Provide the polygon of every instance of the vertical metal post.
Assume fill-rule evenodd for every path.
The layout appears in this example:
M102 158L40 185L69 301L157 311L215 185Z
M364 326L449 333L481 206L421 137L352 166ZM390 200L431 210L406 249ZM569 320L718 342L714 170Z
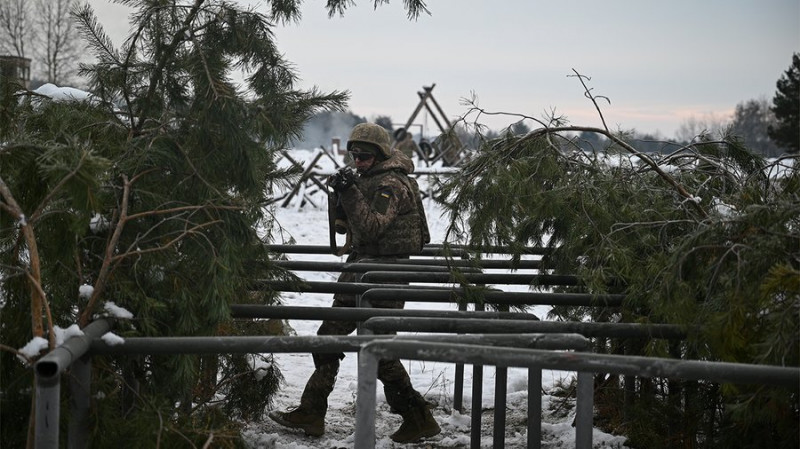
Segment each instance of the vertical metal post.
M363 349L359 351L358 370L358 385L356 403L356 420L354 438L354 448L374 449L375 445L375 420L376 398L377 375L378 359L376 355L367 350Z
M577 379L576 416L576 449L592 449L593 400L594 377L592 372L577 372Z
M471 430L470 441L470 445L471 449L480 449L481 443L482 385L483 387L483 365L473 365L472 400ZM484 305L475 303L475 311L484 311Z
M89 415L89 410L91 387L91 358L88 356L83 356L77 360L71 365L70 374L70 396L69 400L70 408L70 417L68 435L68 449L83 449L88 447Z
M356 335L373 335L374 333L372 330L368 329L363 326L363 322L359 321L356 328ZM355 294L356 303L356 307L372 307L369 301L363 298L361 294ZM358 272L355 277L355 282L361 282L364 273Z
M34 447L37 449L57 449L59 445L60 394L60 376L57 375L46 378L36 374L36 399L35 422L35 443Z
M541 389L542 379L542 370L538 368L529 368L528 373L528 424L527 449L541 449L541 443L542 399Z
M505 366L495 366L495 402L493 436L493 447L498 448L504 447L505 436L506 418L507 388L507 374L508 368ZM502 312L509 312L509 307L505 305L497 309Z
M471 449L480 449L481 445L481 424L482 402L483 365L473 365L472 406L470 444Z
M463 403L464 375L464 363L457 363L455 366L454 379L453 408L463 414L464 410ZM459 311L466 311L467 307L466 303L459 303Z
M495 407L494 414L493 447L498 448L504 447L506 424L507 383L507 367L496 366L495 371Z

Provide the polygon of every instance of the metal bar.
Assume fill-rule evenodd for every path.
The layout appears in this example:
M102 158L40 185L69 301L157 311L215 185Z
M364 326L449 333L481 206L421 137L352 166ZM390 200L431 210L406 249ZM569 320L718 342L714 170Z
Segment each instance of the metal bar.
M375 317L367 320L364 325L375 330L401 332L472 333L492 333L496 331L504 333L548 332L563 333L576 333L589 337L630 338L643 337L666 339L685 339L687 334L680 326L661 324L605 323L583 322L527 321L503 320L501 325L497 320L476 319L466 320L453 320L434 318Z
M484 372L482 364L475 364L473 368L472 395L471 432L471 449L480 449L481 437L482 405L483 383L483 376ZM484 308L482 304L474 304L475 311L483 311Z
M528 423L527 428L528 432L527 443L527 449L541 449L541 444L542 400L542 370L538 368L529 368L528 373Z
M464 410L463 405L464 371L464 363L458 363L455 366L454 379L453 408L463 414ZM461 303L458 305L459 311L466 312L467 310L467 303ZM366 291L364 295L367 295ZM367 292L373 291L371 290Z
M101 336L111 330L113 322L108 319L102 318L92 322L83 329L83 335L75 336L72 337L37 361L34 365L34 371L38 380L47 381L57 377L68 367L75 361L87 353L92 340Z
M368 342L362 349L374 351L379 358L396 357L418 360L477 363L568 371L624 375L628 374L651 378L672 378L723 383L769 385L784 387L793 391L800 391L800 368L737 363L670 359L651 357L554 351L538 349L503 348L465 345L456 343L450 344L400 340Z
M534 284L544 286L558 285L563 286L575 286L582 285L576 276L562 275L529 274L511 273L482 273L478 274L468 273L463 273L459 276L467 281L477 284ZM376 283L389 282L416 282L439 283L458 283L459 279L448 273L426 272L401 272L373 271L365 274L363 281Z
M353 321L364 321L370 318L383 316L398 317L429 317L459 319L471 319L475 318L500 319L539 320L535 315L525 313L505 312L476 312L435 310L389 309L366 307L341 308L323 307L288 306L270 306L247 304L233 304L231 308L231 317L239 319L251 319L255 318L278 319Z
M35 445L36 449L57 448L59 439L60 401L60 375L68 367L87 353L91 341L109 331L113 323L107 319L99 319L86 326L83 330L83 335L72 337L37 361L34 365L34 371L36 387L35 398Z
M577 374L576 415L575 421L576 433L576 449L591 449L593 437L593 391L594 377L592 372L579 371Z
M499 366L495 368L494 422L493 437L493 448L505 448L506 413L507 395L508 368ZM508 306L503 306L499 309L504 312L508 312Z
M60 383L59 376L43 378L37 378L35 397L36 406L35 415L35 428L34 445L35 449L57 449L59 437L60 401Z
M504 448L506 424L507 385L507 367L495 367L495 403L493 431L493 448Z
M352 335L346 336L258 336L176 337L132 337L124 339L124 344L109 345L99 338L92 340L90 352L92 355L123 354L148 354L152 355L179 354L221 354L264 353L291 353L322 352L326 353L357 352L362 345L377 340L393 340L434 341L438 342L506 346L514 346L536 348L551 350L572 349L583 349L588 347L588 341L582 336L575 334L473 334L467 335L374 335L365 336Z
M584 375L591 381L591 373L632 374L647 377L673 377L691 380L705 380L721 383L769 384L788 388L796 391L800 390L800 368L767 366L720 362L691 361L646 357L583 353L548 351L534 349L494 348L456 344L448 344L392 340L370 342L362 347L360 354L368 354L376 359L403 358L416 360L456 362L551 369L578 372L579 379L579 390L594 388L591 382L588 387L580 384L581 379ZM591 447L591 433L586 447L586 436L576 434L576 446L582 449ZM356 447L374 447L374 433L372 441L356 441ZM359 396L357 406L374 410L375 402L364 404ZM587 401L587 391L581 391L577 401ZM358 427L366 425L356 421L356 434L363 430ZM583 404L590 411L592 406ZM591 421L587 431L591 432ZM371 400L365 396L364 402Z
M481 440L482 396L483 370L483 365L473 365L472 395L471 412L470 449L480 449L481 445Z
M461 267L470 267L486 269L537 269L541 268L541 260L535 259L525 259L517 261L507 260L498 260L494 259L484 260L458 259L433 259L411 258L409 259L396 259L386 262L390 264L432 266Z
M344 282L306 281L279 281L264 280L255 282L252 289L265 289L274 291L291 292L335 293L354 294L361 294L370 289L376 287L376 284L370 283ZM379 286L395 289L412 290L419 289L419 286L403 284L382 284ZM452 290L453 286L445 287L427 286L426 289L436 289L448 291Z
M371 449L375 447L375 419L376 397L378 362L378 358L368 352L359 352L358 365L358 382L356 404L356 423L354 435L354 447L357 448Z
M433 254L457 256L462 253L477 252L485 254L509 254L514 253L509 246L485 246L476 248L466 245L446 244L426 244L421 254L416 256ZM267 245L270 251L280 253L309 254L329 254L329 247L325 245L306 245L284 244ZM545 247L526 247L520 254L533 255L547 255L551 250Z
M354 263L342 262L318 261L291 261L273 261L274 265L290 270L303 271L320 271L343 272L352 272L361 273L369 271L419 271L424 270L449 272L450 268L443 265L417 265L403 264L381 263L359 262ZM474 270L479 268L471 267L466 267Z
M91 391L91 358L85 355L72 363L70 370L70 393L69 397L70 413L67 447L70 449L82 449L88 447L89 420L90 397Z
M283 254L321 254L330 255L330 247L321 245L299 245L277 244L275 245L267 245L270 251ZM457 248L446 251L439 245L426 245L423 249L421 253L414 256L445 256L449 255L455 257L467 252Z
M597 306L616 307L622 305L625 295L617 294L595 295L584 293L517 292L493 291L480 292L484 302L496 304L513 305L558 305L581 306ZM419 287L412 290L405 289L402 293L405 301L426 302L463 302L465 290L461 288L447 289L432 289L428 286L423 287ZM362 295L368 296L372 300L387 300L396 298L398 291L392 288L376 287L365 291ZM473 295L478 295L478 292L472 292Z

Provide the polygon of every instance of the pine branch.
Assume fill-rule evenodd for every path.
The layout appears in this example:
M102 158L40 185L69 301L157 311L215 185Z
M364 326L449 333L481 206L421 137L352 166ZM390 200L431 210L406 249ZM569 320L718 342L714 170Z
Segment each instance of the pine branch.
M31 273L26 271L25 273L29 281L42 299L42 303L44 307L45 315L47 319L49 350L55 349L56 345L56 339L53 320L49 302L43 289L40 281L36 280Z
M194 4L190 9L181 26L174 34L170 43L161 51L160 58L150 72L151 74L147 91L144 96L147 105L150 105L156 95L164 69L167 63L174 58L174 54L177 50L178 46L185 40L192 23L200 11L200 9L205 0L195 0ZM134 127L137 133L149 118L148 115L149 111L144 110L140 112L139 122Z
M591 89L589 89L584 80L590 80L591 78L580 74L577 70L573 68L574 75L578 78L584 89L584 94L593 104L603 124L603 128L607 131L609 130L602 112L596 100L599 98L605 99L610 105L610 98L603 96L596 96L591 93Z
M0 344L0 351L3 351L11 353L24 360L27 365L33 365L34 360L30 358L25 354L14 348L4 344Z
M708 214L690 193L676 180L662 169L653 159L637 150L619 137L603 129L591 127L573 126L566 126L562 127L544 128L533 131L519 139L519 143L539 137L563 132L578 131L598 133L605 136L609 139L640 159L650 166L657 175L673 187L680 195L686 199L703 218L707 218Z
M54 196L76 175L83 166L83 164L88 154L88 151L83 151L77 165L65 176L60 180L56 186L51 189L46 196L40 203L39 205L31 216L30 221L35 223L40 216L43 210L47 207Z
M152 253L164 251L175 245L188 236L196 234L200 230L224 222L221 220L215 220L198 224L182 232L176 237L162 245L152 248L131 251L117 255L112 258L113 262L118 264L122 259L134 256L139 256ZM213 243L209 242L212 245L213 247Z
M121 202L119 209L120 216L112 234L106 246L102 264L95 283L94 288L85 308L81 313L79 317L79 323L80 327L85 327L90 321L93 311L98 300L104 289L109 277L114 254L120 240L125 223L128 211L128 204L130 195L131 183L126 175L122 174L123 186L123 190Z

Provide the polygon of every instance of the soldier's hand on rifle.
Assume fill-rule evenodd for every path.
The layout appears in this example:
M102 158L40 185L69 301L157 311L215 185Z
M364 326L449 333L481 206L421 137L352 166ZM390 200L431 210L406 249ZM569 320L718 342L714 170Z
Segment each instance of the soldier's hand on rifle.
M354 170L350 167L344 167L331 176L328 183L335 192L343 192L355 184L356 174Z

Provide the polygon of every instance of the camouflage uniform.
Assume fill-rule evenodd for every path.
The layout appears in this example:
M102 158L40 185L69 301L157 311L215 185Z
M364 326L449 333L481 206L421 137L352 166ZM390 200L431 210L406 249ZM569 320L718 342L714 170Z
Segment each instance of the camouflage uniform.
M427 239L428 231L424 216L424 210L418 210L418 202L408 177L414 168L413 162L399 151L393 151L388 159L378 162L356 180L355 188L351 188L341 193L341 203L347 215L352 239L352 251L346 261L355 262L366 258L375 259L396 259L419 253ZM314 353L313 357L316 369L308 381L301 398L300 408L325 416L328 406L327 399L334 387L340 360L345 354L332 354ZM384 360L379 362L378 377L382 382L387 401L393 410L401 414L414 407L425 407L425 401L413 387L405 368L399 360ZM323 321L316 335L348 335L356 329L356 322L334 321ZM335 294L332 307L356 307L356 296L348 294ZM376 302L373 307L400 309L404 307L404 300ZM354 282L357 274L346 272L340 275L337 282Z
M357 178L347 172L340 172L331 180L347 219L352 250L347 262L356 262L363 259L401 258L418 253L429 240L428 228L416 181L408 176L414 169L414 163L399 151L390 149L388 132L376 124L362 123L353 128L346 148L355 155L354 164L361 175ZM438 434L441 430L423 398L413 387L404 366L397 360L380 360L378 367L378 378L382 381L387 401L393 410L403 417L403 424L389 437L397 443L409 443ZM289 412L274 411L269 413L269 417L283 426L303 430L307 435L320 436L324 433L324 420L328 406L327 400L334 386L343 354L313 353L315 370L306 384L299 407ZM348 335L356 329L356 322L323 321L317 335ZM353 307L357 304L355 295L335 294L332 307ZM387 308L403 308L403 300L378 302L372 306ZM357 278L355 273L341 273L338 282L353 282Z
M410 158L416 153L417 155L420 151L420 150L410 133L407 133L402 140L399 140L395 146L406 156Z

